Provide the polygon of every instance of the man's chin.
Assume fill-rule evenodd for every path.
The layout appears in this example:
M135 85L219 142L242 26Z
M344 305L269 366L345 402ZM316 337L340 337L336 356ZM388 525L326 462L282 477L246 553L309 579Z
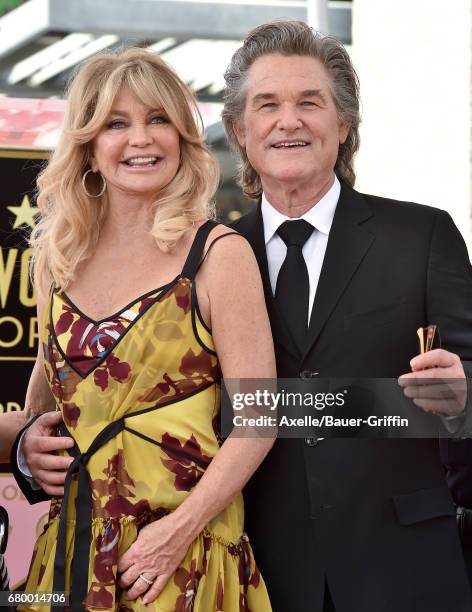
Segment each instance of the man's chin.
M278 184L280 188L289 187L296 188L310 180L314 173L306 168L302 169L284 169L279 172L273 173L269 180L274 184Z

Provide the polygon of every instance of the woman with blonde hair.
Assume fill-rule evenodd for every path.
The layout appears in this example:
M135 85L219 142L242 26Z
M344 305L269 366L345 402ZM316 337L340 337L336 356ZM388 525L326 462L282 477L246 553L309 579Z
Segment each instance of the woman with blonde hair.
M63 132L52 158L38 180L41 218L30 239L35 249L34 278L39 290L40 350L27 392L26 406L29 417L58 408L61 414L41 414L26 432L23 449L33 477L53 497L47 527L36 543L26 588L28 592L69 591L71 610L137 610L214 612L270 611L270 603L243 527L244 515L241 489L270 449L273 439L229 437L224 443L218 433L220 368L225 378L270 378L275 376L273 347L258 268L249 245L240 236L214 221L211 204L218 182L217 164L204 143L196 103L189 90L160 58L143 49L132 49L99 56L83 65L71 85ZM51 432L60 420L63 457L32 451L33 431ZM41 451L54 449L45 443ZM22 609L44 609L33 605Z

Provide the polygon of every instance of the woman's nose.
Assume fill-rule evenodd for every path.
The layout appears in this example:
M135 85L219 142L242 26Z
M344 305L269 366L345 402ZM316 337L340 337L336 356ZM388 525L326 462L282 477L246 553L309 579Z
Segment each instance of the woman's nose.
M147 145L151 143L153 139L151 131L149 127L145 125L136 125L131 128L129 137L129 141L130 145L135 146L142 147Z

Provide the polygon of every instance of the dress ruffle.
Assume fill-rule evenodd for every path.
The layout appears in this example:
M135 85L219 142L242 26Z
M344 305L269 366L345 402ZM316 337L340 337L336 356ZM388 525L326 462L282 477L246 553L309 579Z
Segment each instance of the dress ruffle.
M140 599L133 601L127 600L124 591L116 587L118 558L128 549L137 538L140 527L133 516L118 520L93 519L89 575L94 577L90 584L85 609L94 612L110 611L125 612L139 611L156 612L271 612L266 588L255 563L248 537L243 533L237 542L228 541L208 530L201 533L191 545L183 561L155 601L146 607ZM26 587L26 592L50 591L54 572L54 562L59 523L58 518L53 518L43 533L37 540ZM72 558L75 521L69 520L67 526L67 559ZM22 605L17 609L25 611L44 612L49 611L48 605ZM65 588L69 592L70 585L68 580Z

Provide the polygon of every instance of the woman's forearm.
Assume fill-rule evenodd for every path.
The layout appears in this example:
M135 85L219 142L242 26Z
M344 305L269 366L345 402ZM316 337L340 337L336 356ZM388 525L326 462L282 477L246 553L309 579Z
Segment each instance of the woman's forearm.
M211 327L214 344L228 392L253 392L259 390L260 385L272 387L276 377L276 368L272 336L266 308L262 283L256 260L250 245L237 235L218 240L207 257L200 273L200 297L206 296L208 307L207 322ZM229 436L217 453L203 476L190 494L172 514L174 527L193 540L213 518L225 509L242 489L268 453L274 442L276 431L269 431L270 437L265 438L255 437L249 431L246 437ZM244 415L252 414L249 404ZM251 427L253 433L258 428Z
M226 440L197 485L192 492L173 513L177 529L181 529L188 533L189 542L193 540L213 518L228 506L237 493L239 493L268 453L274 442L273 438L230 438Z

